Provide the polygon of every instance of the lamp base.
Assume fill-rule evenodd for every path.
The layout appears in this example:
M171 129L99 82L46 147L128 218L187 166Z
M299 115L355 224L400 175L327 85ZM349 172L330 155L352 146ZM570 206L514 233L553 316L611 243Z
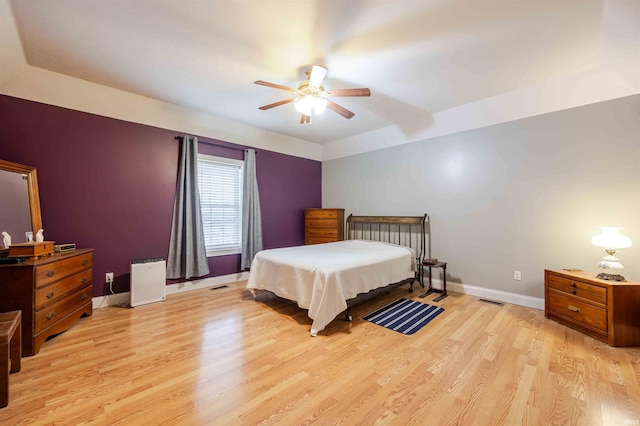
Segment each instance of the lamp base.
M618 274L608 274L603 272L597 275L596 278L605 280L622 282L626 282L626 279L622 276Z

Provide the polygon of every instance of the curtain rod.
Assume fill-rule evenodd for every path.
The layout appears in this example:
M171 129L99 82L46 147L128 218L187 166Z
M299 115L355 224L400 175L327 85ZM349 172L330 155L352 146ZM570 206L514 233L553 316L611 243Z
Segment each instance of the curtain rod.
M243 151L244 151L248 150L244 148L239 148L225 145L221 144L217 144L212 142L202 141L199 140L199 142L201 142L205 144L211 145L219 147L231 149ZM182 136L175 136L174 140L183 140L184 137Z

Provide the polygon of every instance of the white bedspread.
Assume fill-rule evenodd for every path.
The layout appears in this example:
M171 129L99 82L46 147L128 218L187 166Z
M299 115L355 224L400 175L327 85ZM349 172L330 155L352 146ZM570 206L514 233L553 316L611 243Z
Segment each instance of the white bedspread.
M266 250L257 253L252 263L247 284L248 289L265 289L281 297L294 301L303 309L308 309L308 315L313 321L310 335L314 336L328 325L336 316L347 308L346 301L362 293L400 281L413 276L415 269L415 253L411 248L380 242L357 240L350 240L337 242Z

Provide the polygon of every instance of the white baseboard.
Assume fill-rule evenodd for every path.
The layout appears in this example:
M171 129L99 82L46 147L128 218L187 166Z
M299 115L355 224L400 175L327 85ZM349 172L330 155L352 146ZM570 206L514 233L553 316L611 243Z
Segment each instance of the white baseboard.
M448 283L448 290L455 292L502 302L514 304L537 309L544 310L544 298L539 298L496 290L484 288L466 284L452 283ZM249 272L242 272L221 276L205 278L200 280L191 281L168 285L166 289L167 295L202 289L224 285L248 279ZM98 296L93 298L93 309L108 306L128 306L130 302L130 292L124 292L113 295ZM442 284L441 280L433 279L434 288L442 288Z
M204 279L173 284L167 286L166 291L166 295L172 294L218 286L227 284L243 280L247 280L249 276L249 272L243 272L239 273L231 274L221 276L204 278Z
M185 282L167 285L166 290L167 295L175 294L190 291L225 285L235 282L248 279L248 272L242 272L240 273L230 274L222 276L204 278L204 279ZM99 296L92 299L92 303L93 309L109 306L129 306L130 300L130 292L125 292L112 295Z
M491 300L514 304L537 309L544 310L544 298L540 298L490 289L475 286L466 284L452 283L447 283L447 289L457 293L461 293ZM433 279L434 287L440 289L442 288L442 284L441 280Z
M121 293L111 294L108 295L93 297L92 302L92 307L94 310L100 308L110 306L129 306L130 302L130 292L125 292Z

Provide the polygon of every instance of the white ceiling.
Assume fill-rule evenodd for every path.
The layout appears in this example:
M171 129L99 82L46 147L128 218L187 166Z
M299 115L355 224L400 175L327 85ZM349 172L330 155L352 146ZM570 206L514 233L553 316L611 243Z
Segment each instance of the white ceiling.
M560 78L571 77L602 65L605 2L594 0L517 1L509 0L318 0L314 1L158 0L102 1L79 0L10 0L11 10L28 65L195 110L321 145L390 126L406 129L430 125L434 114ZM258 79L295 87L310 64L320 64L329 68L325 89L370 87L371 98L334 98L336 102L357 114L350 121L328 110L310 125L301 125L292 103L262 112L257 107L291 97L288 92L252 84Z

